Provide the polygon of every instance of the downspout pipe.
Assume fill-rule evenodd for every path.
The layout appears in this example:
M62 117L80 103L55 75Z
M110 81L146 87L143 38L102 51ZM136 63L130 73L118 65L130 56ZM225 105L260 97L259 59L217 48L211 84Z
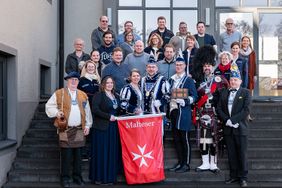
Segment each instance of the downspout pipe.
M59 88L65 87L64 86L64 53L64 0L60 0L59 3Z

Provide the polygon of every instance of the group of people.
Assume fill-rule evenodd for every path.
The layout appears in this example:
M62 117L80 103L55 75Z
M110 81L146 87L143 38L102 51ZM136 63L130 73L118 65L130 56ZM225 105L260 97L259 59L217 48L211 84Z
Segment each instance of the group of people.
M234 29L234 22L230 17L226 21L226 32L220 35L221 40L217 46L213 36L205 33L205 22L197 22L197 34L193 35L189 32L185 22L180 22L179 31L176 35L166 27L166 17L160 16L157 21L158 28L149 35L147 48L133 29L133 21L128 21L124 23L125 32L117 36L109 27L107 16L100 16L100 26L91 33L92 51L89 56L83 51L84 41L79 38L74 41L75 51L67 56L65 70L67 75L65 79L67 83L66 87L56 91L46 103L46 112L49 117L67 118L67 130L58 130L61 150L61 175L63 187L70 187L71 178L75 184L84 184L81 174L81 150L85 143L85 137L90 133L91 142L89 156L89 179L96 184L111 184L116 183L118 174L122 172L121 148L117 126L117 116L126 114L133 115L139 115L145 113L156 113L165 112L172 131L178 160L176 164L167 170L182 174L190 170L191 153L190 130L196 129L197 144L201 152L202 164L196 168L197 173L208 170L215 173L220 171L217 165L218 144L224 139L227 147L230 171L230 178L226 183L240 182L241 187L247 187L247 146L249 107L251 99L250 91L254 89L256 71L255 62L255 54L251 46L251 39L247 36L242 36ZM74 167L70 175L70 166Z

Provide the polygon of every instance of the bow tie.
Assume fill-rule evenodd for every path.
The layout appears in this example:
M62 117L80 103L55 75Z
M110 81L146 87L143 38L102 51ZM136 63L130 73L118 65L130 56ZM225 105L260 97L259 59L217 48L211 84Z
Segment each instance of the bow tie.
M236 89L229 89L230 92L236 92L238 90Z

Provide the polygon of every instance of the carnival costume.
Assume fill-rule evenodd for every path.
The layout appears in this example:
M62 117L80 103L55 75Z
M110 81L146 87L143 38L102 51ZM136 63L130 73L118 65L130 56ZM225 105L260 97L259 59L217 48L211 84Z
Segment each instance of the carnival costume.
M142 78L141 83L141 92L143 93L144 105L144 111L156 114L154 113L159 113L164 111L163 106L164 105L166 101L166 97L169 92L170 87L169 84L164 77L158 73L153 76L152 77L148 75Z

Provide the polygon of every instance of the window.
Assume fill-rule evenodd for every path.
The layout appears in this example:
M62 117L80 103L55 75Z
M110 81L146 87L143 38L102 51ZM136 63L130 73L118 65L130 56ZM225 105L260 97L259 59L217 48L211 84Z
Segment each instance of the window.
M7 137L7 109L6 105L7 101L6 93L7 89L7 83L6 85L7 79L6 71L7 72L6 58L2 56L0 56L0 140L5 140Z
M177 10L173 11L173 32L175 33L179 31L179 24L182 20L183 21L187 23L188 31L192 33L197 33L196 26L198 19L198 11L196 10ZM183 16L184 15L186 16Z
M119 0L119 6L142 6L142 0L129 0L131 1L125 0Z
M170 0L146 0L146 5L144 6L149 7L153 7L157 8L164 7L170 7Z
M150 33L158 27L157 22L157 18L160 16L164 16L166 19L166 26L168 29L172 29L170 27L170 11L168 10L147 10L146 13L146 42L148 38Z
M188 30L192 33L196 33L196 24L198 20L198 0L191 0L187 1L179 0L119 0L118 7L118 17L117 30L120 35L124 30L124 22L128 20L133 21L134 25L134 31L141 36L142 40L146 42L150 33L158 27L157 22L157 18L160 16L164 16L166 19L166 27L171 30L175 33L178 32L178 26L181 21L185 21L188 25Z
M280 7L282 6L282 0L272 0L271 2L271 6L275 6Z
M216 0L216 7L239 7L239 0L228 0L230 1L222 0Z
M134 32L140 36L142 36L143 32L142 27L143 19L143 15L142 10L119 10L118 13L118 32L119 34L124 32L124 23L129 20L133 22L133 28ZM130 16L130 17L128 16L129 14Z
M263 7L267 6L267 0L255 0L257 1L251 0L244 0L243 3L242 7L243 6L252 7L259 6L260 7L265 6Z
M173 7L177 7L181 8L186 7L192 7L196 8L198 5L198 0L191 0L187 1L179 0L173 0Z

